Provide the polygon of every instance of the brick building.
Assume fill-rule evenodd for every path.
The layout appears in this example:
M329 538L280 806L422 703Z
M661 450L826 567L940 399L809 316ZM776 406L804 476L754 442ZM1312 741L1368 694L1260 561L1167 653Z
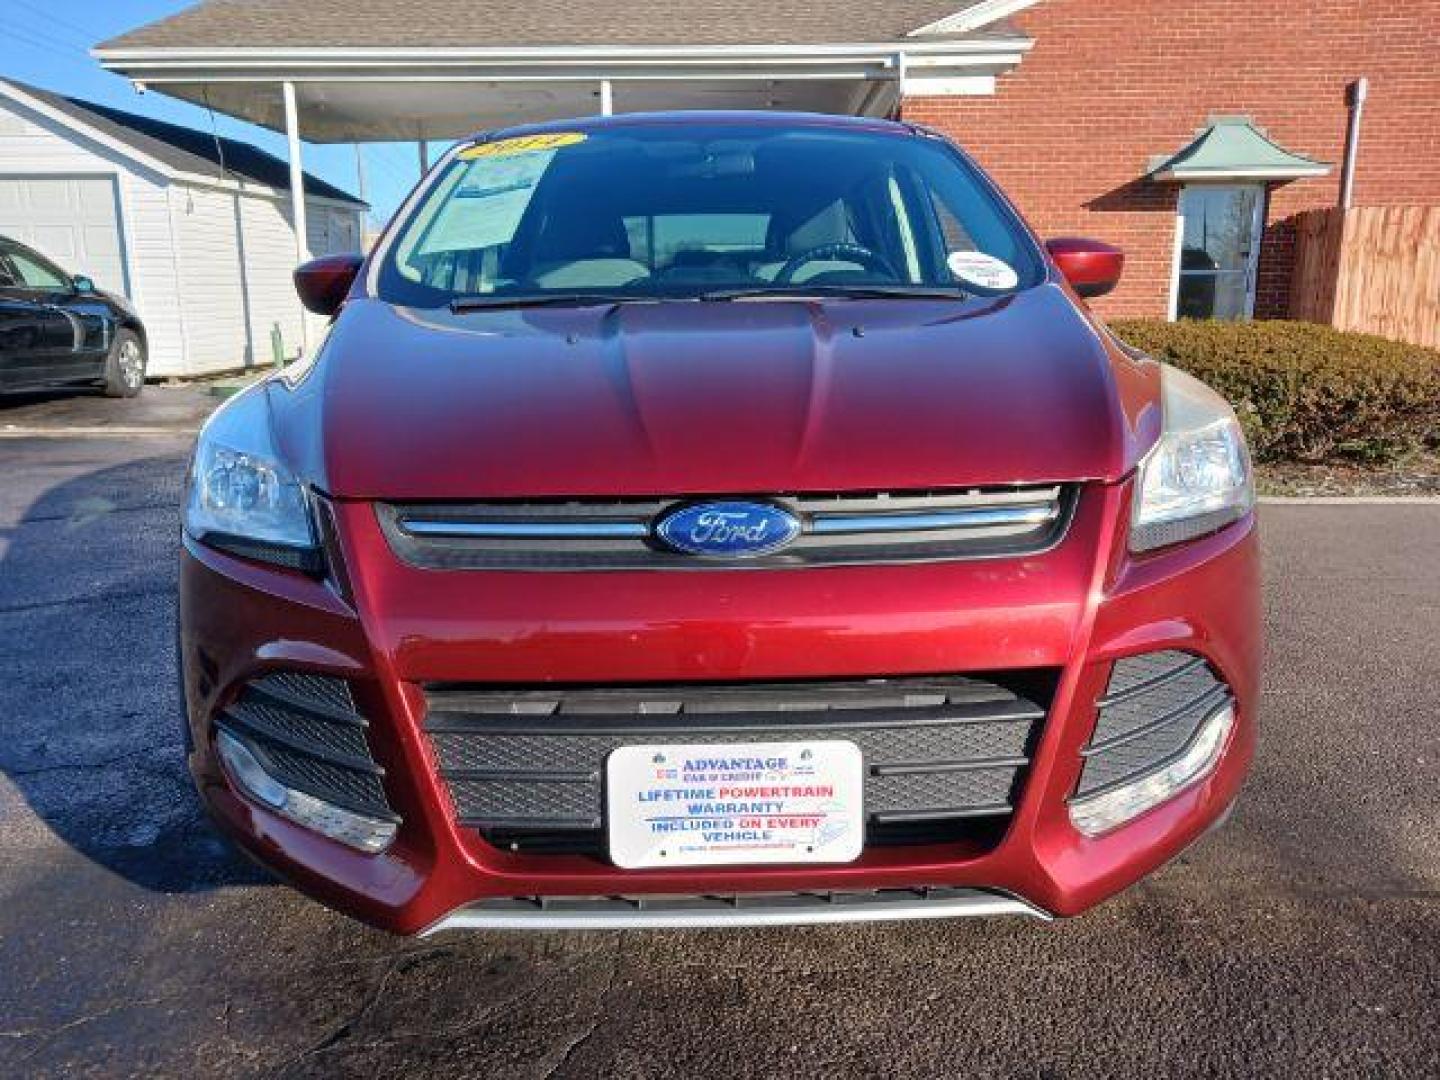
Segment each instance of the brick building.
M1159 315L1169 312L1176 267L1177 214L1186 184L1148 179L1153 156L1177 152L1214 116L1246 116L1286 149L1334 166L1326 175L1276 182L1253 176L1238 181L1266 194L1254 309L1257 317L1282 317L1288 310L1294 215L1303 210L1336 205L1347 129L1347 85L1363 76L1370 82L1358 148L1354 195L1355 205L1440 204L1440 4L1432 0L1292 0L1271 4L1218 0L1178 8L1161 0L1040 0L1015 18L1033 44L1022 65L1000 78L994 96L908 97L904 116L940 128L965 146L1001 183L1043 235L1074 233L1110 240L1128 251L1126 279L1100 306L1111 315Z
M1122 244L1129 255L1126 279L1100 309L1111 315L1281 316L1288 312L1295 214L1337 203L1346 143L1348 85L1363 76L1369 85L1355 175L1356 205L1440 203L1440 0L1288 0L1282 4L1220 0L1181 6L1159 0L734 0L535 0L520 6L491 0L209 0L98 47L102 65L153 88L286 132L298 176L302 141L419 140L450 140L487 127L594 112L681 108L780 108L902 116L951 134L991 171L1043 235L1080 234Z

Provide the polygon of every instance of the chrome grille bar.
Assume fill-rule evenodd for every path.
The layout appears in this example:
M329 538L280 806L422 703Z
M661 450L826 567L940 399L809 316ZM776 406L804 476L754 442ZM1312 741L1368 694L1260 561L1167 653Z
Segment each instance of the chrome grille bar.
M700 558L667 549L653 537L654 522L692 499L557 500L534 502L376 504L376 513L392 548L402 560L427 569L609 570L661 569L686 570L793 568L798 566L912 562L1030 555L1047 549L1062 540L1079 493L1074 484L951 491L889 492L779 495L758 497L790 511L801 523L801 533L787 548L757 558Z
M1002 525L1036 525L1052 521L1059 515L1058 503L1031 508L976 510L922 514L884 514L857 516L817 516L812 522L809 531L818 534L896 532L942 529L958 529Z
M649 534L648 525L638 522L589 522L583 523L543 522L463 521L409 517L403 520L403 528L415 536L494 538L642 538Z

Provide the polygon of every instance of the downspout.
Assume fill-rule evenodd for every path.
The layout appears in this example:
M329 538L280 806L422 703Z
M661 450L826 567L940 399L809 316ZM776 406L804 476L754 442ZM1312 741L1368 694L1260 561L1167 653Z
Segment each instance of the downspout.
M164 190L167 207L167 217L171 234L170 251L176 291L180 289L181 283L185 280L181 254L181 238L175 215L174 193L178 185L173 181L167 181ZM176 310L180 341L182 374L193 374L189 367L192 363L188 330L184 304L178 304Z
M1368 95L1368 78L1361 77L1347 87L1348 124L1339 200L1340 207L1346 211L1352 207L1355 174L1364 105Z

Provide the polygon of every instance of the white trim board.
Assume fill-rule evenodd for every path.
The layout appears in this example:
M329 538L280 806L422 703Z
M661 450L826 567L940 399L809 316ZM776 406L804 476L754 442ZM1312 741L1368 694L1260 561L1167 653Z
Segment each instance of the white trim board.
M1206 170L1186 171L1183 167L1179 169L1167 169L1151 174L1151 178L1158 181L1168 181L1188 184L1210 182L1253 182L1320 177L1329 175L1331 166L1318 164L1314 166L1291 166L1268 168L1261 167L1231 170Z

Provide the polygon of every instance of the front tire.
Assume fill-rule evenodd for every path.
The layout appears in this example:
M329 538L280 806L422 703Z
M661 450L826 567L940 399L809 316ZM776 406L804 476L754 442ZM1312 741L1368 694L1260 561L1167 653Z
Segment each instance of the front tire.
M105 396L115 398L128 398L137 396L143 388L147 358L144 344L136 333L127 329L121 329L116 335L106 361L104 386L103 391Z

